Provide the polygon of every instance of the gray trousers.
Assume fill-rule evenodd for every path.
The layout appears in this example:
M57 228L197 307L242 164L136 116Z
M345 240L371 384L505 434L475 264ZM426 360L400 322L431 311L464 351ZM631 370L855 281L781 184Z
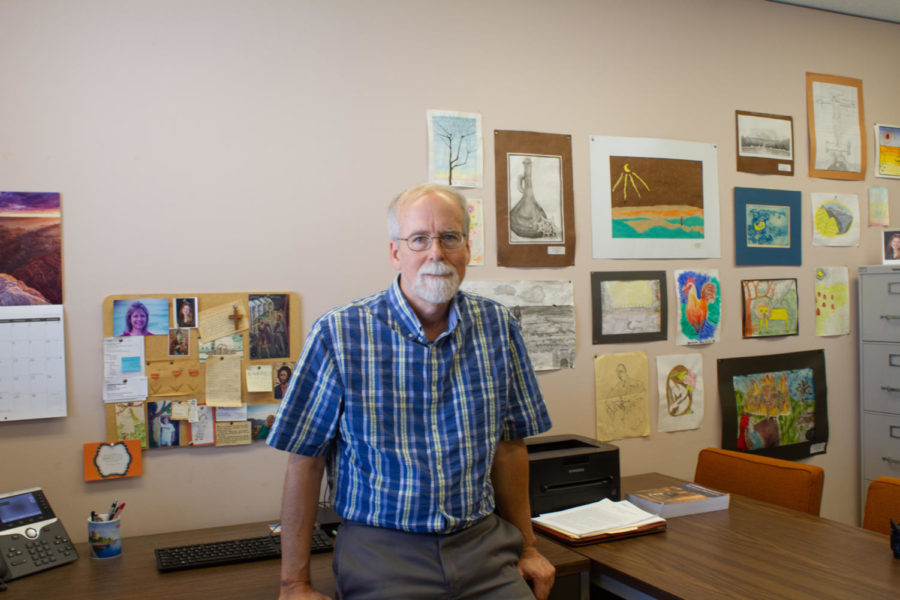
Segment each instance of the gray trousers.
M368 526L360 523L344 521L340 527L336 542L333 567L338 595L341 600L496 600L534 599L530 588L516 568L523 546L522 535L515 526L493 514L464 530L448 534L413 533Z

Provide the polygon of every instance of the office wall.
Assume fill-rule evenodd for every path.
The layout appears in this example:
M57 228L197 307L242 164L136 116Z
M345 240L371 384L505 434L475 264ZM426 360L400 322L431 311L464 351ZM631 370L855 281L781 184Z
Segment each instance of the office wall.
M486 154L484 188L465 192L486 202L487 266L469 269L469 279L550 279L574 281L578 338L575 368L539 375L557 433L593 434L593 356L602 353L644 349L650 357L687 350L675 345L673 323L666 342L603 346L591 345L590 271L664 269L717 268L724 288L722 342L703 347L706 397L704 425L693 432L657 433L655 408L651 408L652 435L618 442L624 475L654 470L690 479L698 449L721 443L715 374L716 358L826 349L831 435L827 454L807 459L827 470L822 515L845 522L857 522L857 326L848 337L816 338L811 298L815 266L879 264L879 230L864 227L860 248L811 247L809 192L858 193L864 211L868 185L888 186L896 227L900 185L868 175L863 183L808 178L805 72L809 71L862 78L868 137L872 122L900 123L896 69L900 38L896 25L754 0L632 1L393 1L83 0L79 2L1 0L0 16L0 190L62 192L69 413L68 418L0 424L0 479L5 490L42 485L76 541L84 539L83 518L115 497L127 501L125 533L137 534L277 517L285 456L258 443L253 448L161 450L146 452L143 477L88 485L81 478L81 444L103 439L101 302L109 294L207 292L289 289L300 293L304 335L315 317L331 307L387 286L392 276L384 223L385 204L401 189L426 179L426 108L482 113ZM722 239L720 260L596 260L591 258L589 135L655 137L717 143ZM577 237L574 268L510 269L496 267L492 130L497 128L572 134ZM732 190L736 186L803 190L803 267L734 267ZM793 115L797 172L795 177L756 176L735 171L734 109ZM797 277L801 296L800 336L743 341L740 331L740 280L755 277Z

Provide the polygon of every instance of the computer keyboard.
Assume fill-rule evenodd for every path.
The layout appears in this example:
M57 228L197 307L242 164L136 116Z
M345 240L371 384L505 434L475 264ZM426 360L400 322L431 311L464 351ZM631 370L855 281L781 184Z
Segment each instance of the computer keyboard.
M215 566L277 558L281 557L280 535L256 537L155 549L158 571L165 572ZM313 533L311 553L329 552L333 549L333 540L319 529Z

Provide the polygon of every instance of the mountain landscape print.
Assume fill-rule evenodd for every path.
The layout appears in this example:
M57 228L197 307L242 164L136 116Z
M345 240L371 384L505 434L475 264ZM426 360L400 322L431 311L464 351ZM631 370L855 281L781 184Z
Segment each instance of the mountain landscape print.
M60 193L0 192L0 306L48 304L62 304L61 240Z

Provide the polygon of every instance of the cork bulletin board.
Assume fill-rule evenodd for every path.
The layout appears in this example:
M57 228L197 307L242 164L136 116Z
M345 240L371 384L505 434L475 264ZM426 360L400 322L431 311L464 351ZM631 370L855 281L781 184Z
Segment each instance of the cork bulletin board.
M144 449L181 447L249 445L264 439L302 347L299 295L292 292L237 292L231 293L110 295L103 302L104 368L104 394L107 440L139 439Z

